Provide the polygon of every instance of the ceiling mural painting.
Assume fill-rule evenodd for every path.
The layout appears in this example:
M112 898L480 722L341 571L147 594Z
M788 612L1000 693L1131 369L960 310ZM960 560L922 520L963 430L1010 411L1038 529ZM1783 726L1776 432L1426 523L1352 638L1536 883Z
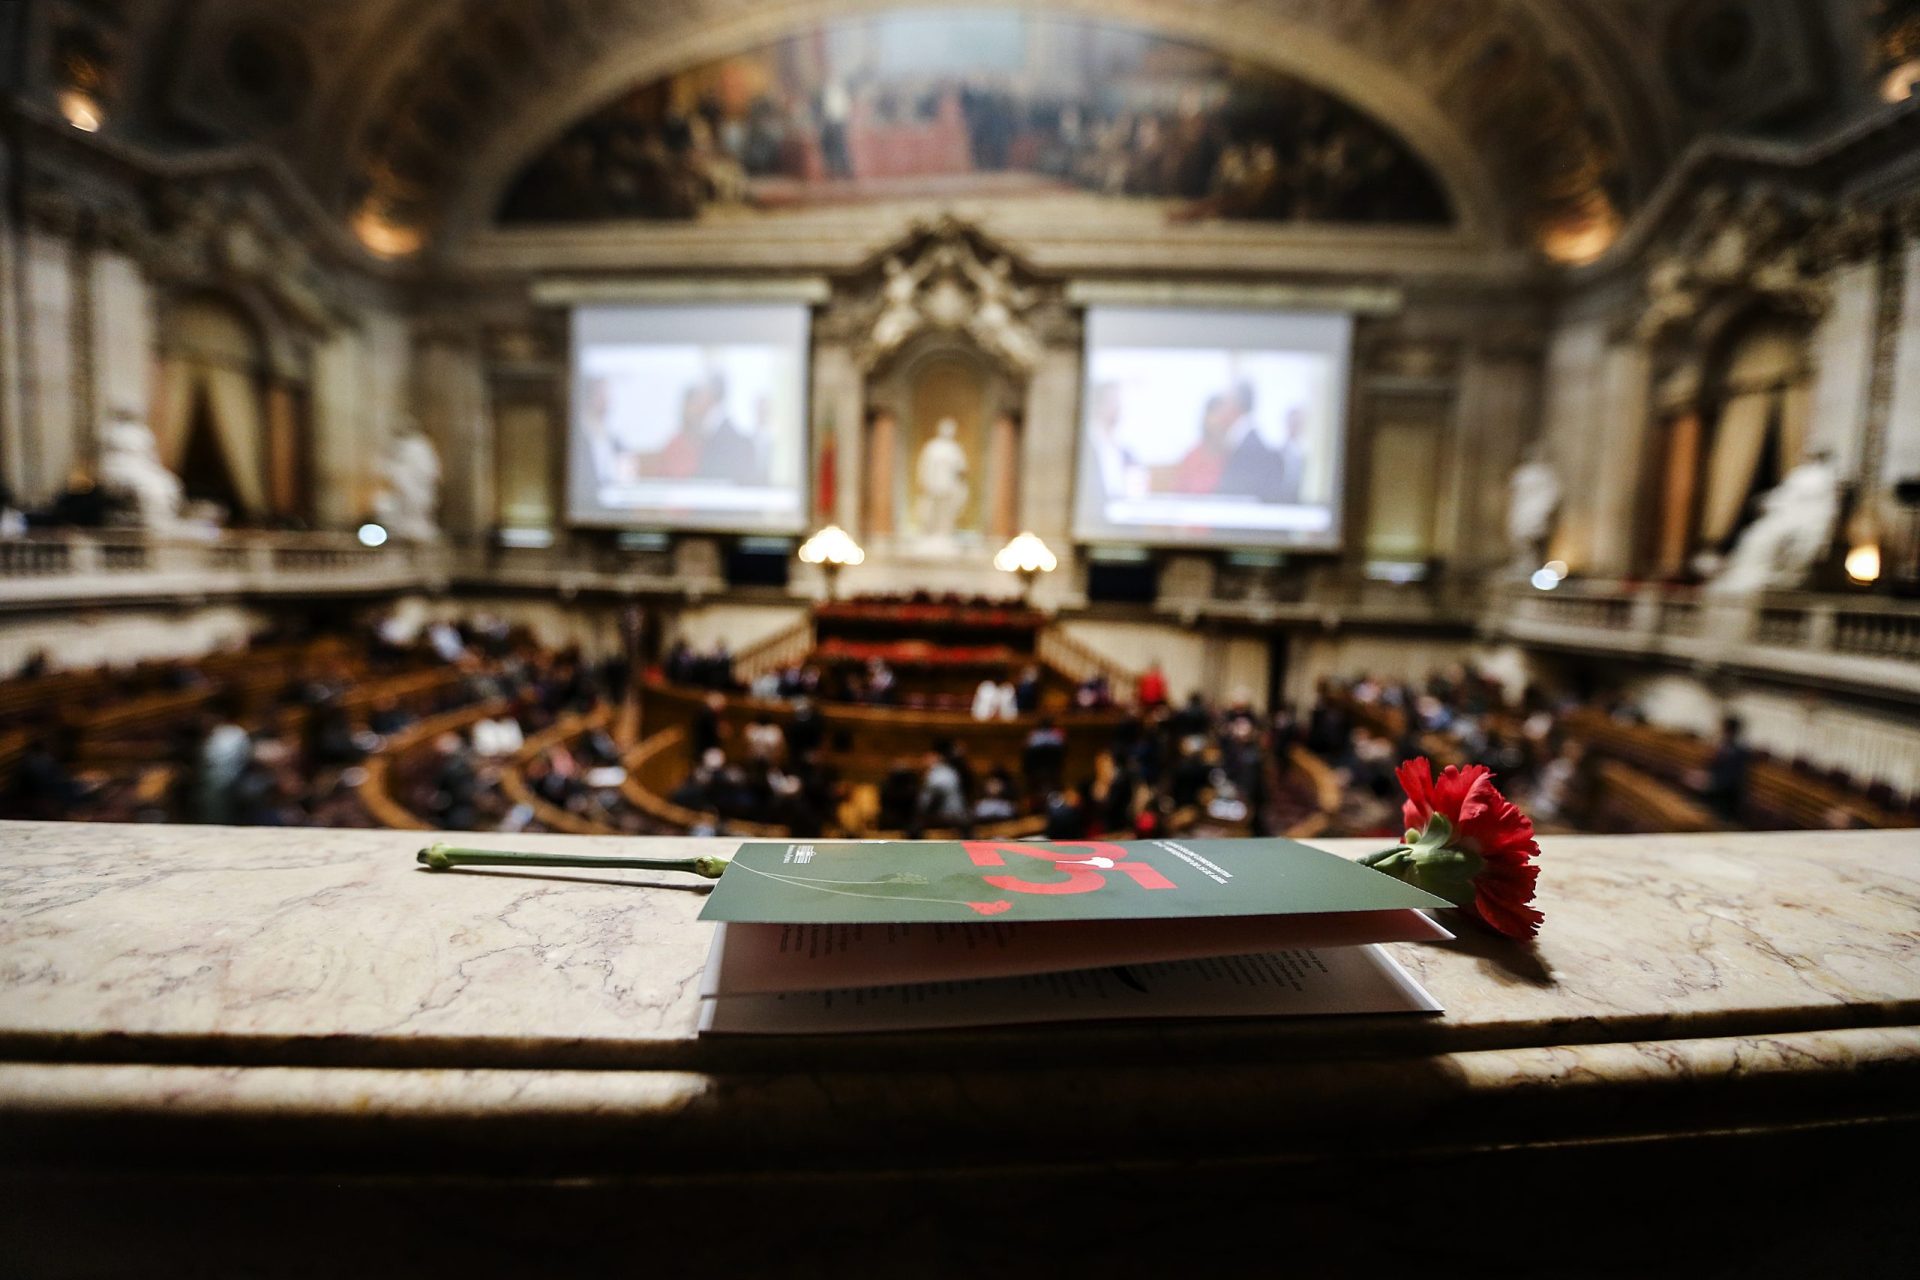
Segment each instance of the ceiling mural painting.
M74 126L134 130L158 144L255 143L274 149L365 250L384 258L463 257L499 226L614 224L706 229L753 219L775 236L808 220L778 214L828 204L897 201L926 216L957 199L1017 200L1053 192L1067 217L1190 220L1218 230L1216 244L1305 224L1445 227L1458 242L1526 248L1555 263L1583 263L1607 252L1692 142L1718 132L1774 134L1783 120L1839 117L1872 77L1874 98L1905 98L1920 80L1912 0L1383 0L461 0L154 0L46 0L62 110Z
M1211 50L1143 31L1062 16L1002 10L903 11L820 27L636 87L569 129L510 184L498 213L505 224L694 218L732 210L765 213L819 205L986 196L1007 199L1073 192L1163 204L1171 220L1224 219L1445 226L1454 219L1443 185L1401 140L1351 106L1312 86Z

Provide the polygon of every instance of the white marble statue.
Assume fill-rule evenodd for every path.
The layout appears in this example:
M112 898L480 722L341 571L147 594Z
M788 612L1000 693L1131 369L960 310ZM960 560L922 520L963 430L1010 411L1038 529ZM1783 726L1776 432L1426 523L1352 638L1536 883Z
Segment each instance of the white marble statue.
M152 431L137 415L126 409L115 409L102 430L99 472L102 489L125 503L138 527L154 533L172 532L180 525L183 484L159 459L157 443Z
M1527 574L1539 569L1562 497L1561 485L1553 466L1536 454L1513 470L1509 483L1510 494L1506 528L1516 567Z
M1742 531L1734 547L1705 589L1715 595L1749 594L1766 590L1791 590L1805 586L1809 574L1830 545L1840 510L1839 476L1834 468L1823 456L1801 463L1760 499L1760 515Z
M916 463L915 475L918 501L918 521L920 532L929 543L951 544L969 493L967 455L957 439L957 423L951 417L939 421L935 433L922 448Z
M383 463L383 488L375 503L375 516L392 537L402 542L435 542L440 535L436 517L441 479L441 462L431 441L415 427L409 426L394 437Z

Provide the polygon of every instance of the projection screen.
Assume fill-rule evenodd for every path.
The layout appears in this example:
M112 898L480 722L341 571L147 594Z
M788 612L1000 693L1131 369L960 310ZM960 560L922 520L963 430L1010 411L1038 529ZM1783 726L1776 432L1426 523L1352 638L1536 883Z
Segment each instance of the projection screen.
M805 304L723 304L719 305L599 305L576 308L572 328L573 389L568 460L568 517L573 524L777 533L800 533L806 524L805 374L809 315Z
M1073 528L1082 542L1336 549L1341 539L1341 479L1352 321L1347 313L1170 308L1090 307Z

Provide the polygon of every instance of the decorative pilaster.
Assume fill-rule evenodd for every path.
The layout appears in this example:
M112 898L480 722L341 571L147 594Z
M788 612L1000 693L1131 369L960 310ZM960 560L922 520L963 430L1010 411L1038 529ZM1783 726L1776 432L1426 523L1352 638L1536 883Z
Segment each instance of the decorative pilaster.
M1644 342L1629 338L1607 348L1598 385L1601 397L1599 424L1607 446L1595 456L1593 507L1593 535L1587 572L1612 577L1630 576L1635 566L1636 533L1644 516L1643 494L1650 418L1651 360Z
M1887 402L1883 419L1880 476L1881 486L1890 487L1905 479L1920 477L1920 226L1911 231L1898 250L1902 283L1899 310L1889 360Z
M1467 351L1462 361L1453 412L1452 445L1436 546L1455 572L1473 573L1496 568L1511 559L1506 542L1504 500L1512 470L1523 457L1536 431L1539 388L1539 351L1537 345L1479 343Z
M1903 308L1909 289L1907 274L1910 260L1902 245L1889 240L1879 253L1878 292L1875 309L1872 360L1867 397L1860 474L1862 498L1871 503L1895 478L1886 466L1896 365L1902 338Z
M1057 552L1071 545L1071 496L1074 485L1074 453L1078 430L1080 362L1079 351L1051 344L1037 362L1028 386L1021 456L1020 524L1040 536Z
M417 354L414 401L416 418L436 447L443 470L440 525L449 535L482 536L491 531L497 506L495 495L494 440L488 408L488 393L477 334L446 329L423 334Z
M1017 505L1019 486L1016 471L1017 433L1013 417L1003 411L995 416L990 429L987 472L992 485L988 524L989 533L995 542L1004 541L1017 533Z
M13 182L14 152L4 138L0 138L0 481L17 496L26 484L26 454L24 437L28 429L22 393L24 378L18 231L13 214Z
M15 500L29 505L47 501L62 488L78 455L76 444L81 424L76 420L73 387L75 357L72 243L68 237L41 227L29 226L23 239L23 329L25 337L23 392L25 459L21 489Z
M813 365L813 396L812 431L831 434L833 446L831 456L835 472L832 510L812 510L809 521L814 524L833 523L850 530L861 528L863 495L857 479L864 474L865 452L861 377L852 352L843 343L823 342L815 346ZM824 441L815 438L807 472L809 500L820 492L820 478L815 472L825 454Z

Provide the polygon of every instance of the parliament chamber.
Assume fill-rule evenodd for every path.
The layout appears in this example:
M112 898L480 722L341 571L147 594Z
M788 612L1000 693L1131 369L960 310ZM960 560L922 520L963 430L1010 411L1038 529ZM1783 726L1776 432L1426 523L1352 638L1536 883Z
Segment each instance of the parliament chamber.
M1920 7L1909 0L361 0L22 0L0 12L0 1272L20 1276L576 1274L651 1264L670 1276L846 1270L1377 1275L1409 1266L1525 1275L1907 1273L1920 1239L1907 1201L1920 1085ZM1056 1014L925 1023L968 980L819 988L862 1015L839 1034L730 1033L731 981L729 938L810 926L807 962L928 918L704 916L758 847L794 866L922 848L960 849L979 868L1045 856L1048 880L977 879L1064 901L1109 871L1152 898L1151 849L1223 887L1227 859L1309 844L1454 903L1368 948L1429 1006L1277 1016ZM1196 916L1170 960L1059 966L1143 993L1178 966L1238 956L1236 921ZM939 929L969 954L1075 928L984 894ZM1394 865L1500 870L1494 821L1525 824L1526 864L1499 893ZM905 870L869 883L924 906L945 882ZM1151 911L1102 936L1158 939Z

